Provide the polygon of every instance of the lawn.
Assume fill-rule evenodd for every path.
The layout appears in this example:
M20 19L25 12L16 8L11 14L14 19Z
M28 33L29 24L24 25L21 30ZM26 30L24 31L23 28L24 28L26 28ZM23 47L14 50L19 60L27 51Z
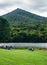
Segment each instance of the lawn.
M17 50L10 50L0 49L0 65L47 65L47 51L45 50L39 50L31 51L24 49L26 50L15 49Z

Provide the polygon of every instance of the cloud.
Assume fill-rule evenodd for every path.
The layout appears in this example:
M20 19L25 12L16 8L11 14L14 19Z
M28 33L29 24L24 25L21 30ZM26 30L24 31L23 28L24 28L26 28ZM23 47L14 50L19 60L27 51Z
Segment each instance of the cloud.
M47 16L46 13L47 15L47 0L0 0L0 15L4 14L13 10L17 8L20 8L26 10L30 12L32 12L39 15L43 16Z

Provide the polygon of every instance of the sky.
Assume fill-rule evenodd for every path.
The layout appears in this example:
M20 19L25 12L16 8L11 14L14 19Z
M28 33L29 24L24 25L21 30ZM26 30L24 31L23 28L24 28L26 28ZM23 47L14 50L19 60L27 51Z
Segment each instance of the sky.
M18 8L20 8L24 10L28 11L32 13L34 13L41 16L47 17L47 0L0 0L0 16L12 11Z

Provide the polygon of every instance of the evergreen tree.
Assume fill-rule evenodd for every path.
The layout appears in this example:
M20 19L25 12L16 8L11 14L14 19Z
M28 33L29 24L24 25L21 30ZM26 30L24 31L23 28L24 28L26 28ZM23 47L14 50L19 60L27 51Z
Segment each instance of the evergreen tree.
M0 42L8 42L10 38L10 29L9 24L7 20L1 17L0 18Z

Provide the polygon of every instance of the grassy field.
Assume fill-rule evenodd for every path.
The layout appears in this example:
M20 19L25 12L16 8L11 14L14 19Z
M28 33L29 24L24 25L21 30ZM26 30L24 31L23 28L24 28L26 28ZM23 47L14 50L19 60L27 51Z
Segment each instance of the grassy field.
M47 65L47 51L45 50L34 50L36 51L23 50L18 49L16 50L8 50L0 49L0 65Z

